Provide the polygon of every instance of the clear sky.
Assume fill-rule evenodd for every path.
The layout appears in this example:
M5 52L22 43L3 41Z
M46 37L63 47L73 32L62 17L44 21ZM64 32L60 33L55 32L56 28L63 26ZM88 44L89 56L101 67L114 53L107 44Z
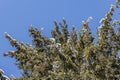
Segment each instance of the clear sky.
M80 29L82 21L83 20L85 20L92 15L93 19L90 24L90 27L94 33L97 27L100 25L99 22L100 19L104 17L106 12L108 11L111 4L115 4L115 0L0 0L0 68L3 69L6 75L9 76L12 74L19 78L20 74L20 70L14 65L15 60L8 57L3 57L3 53L4 53L10 50L15 50L9 44L8 40L4 37L4 32L7 32L12 36L19 41L22 41L26 43L31 43L31 38L29 37L29 33L28 31L29 27L31 24L35 26L36 28L41 29L39 28L44 28L44 30L43 34L47 36L50 36L50 32L54 27L53 21L56 19L59 23L61 21L63 17L65 18L71 30L72 25L73 25L77 28L75 29ZM117 12L113 13L115 14L114 18L120 19L120 16L117 15ZM120 10L115 10L118 11Z

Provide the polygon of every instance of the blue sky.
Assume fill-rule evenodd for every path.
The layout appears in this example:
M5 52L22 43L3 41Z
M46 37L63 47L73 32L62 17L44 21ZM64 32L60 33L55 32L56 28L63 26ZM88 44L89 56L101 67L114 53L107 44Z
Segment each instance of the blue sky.
M0 0L0 68L4 70L6 75L9 76L12 74L19 78L20 74L20 70L14 65L15 60L8 57L3 57L3 53L4 53L10 50L15 50L9 44L8 40L4 37L4 32L7 32L12 36L19 41L22 41L26 43L31 43L31 38L29 37L29 33L28 31L29 27L31 24L37 28L40 29L40 28L44 28L44 30L43 34L47 36L50 36L50 32L54 27L53 21L56 19L58 23L59 22L61 21L63 17L65 18L71 30L72 25L73 25L77 28L75 29L80 29L82 21L83 20L85 20L92 15L93 19L89 25L93 32L94 34L97 26L98 27L100 24L99 25L99 20L104 17L106 12L108 11L111 4L115 4L115 0ZM119 19L120 17L116 12L120 10L116 10L114 18Z

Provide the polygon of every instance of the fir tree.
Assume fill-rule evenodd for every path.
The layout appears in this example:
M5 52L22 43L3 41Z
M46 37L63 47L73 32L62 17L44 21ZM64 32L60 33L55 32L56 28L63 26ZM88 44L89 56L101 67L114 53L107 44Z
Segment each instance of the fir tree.
M23 72L22 77L18 79L21 80L119 80L120 78L120 58L118 57L118 53L120 49L120 21L118 20L113 20L112 18L114 10L114 6L113 5L109 8L111 9L106 13L105 18L102 18L100 22L101 25L97 28L97 37L94 37L89 27L89 23L93 17L89 17L86 21L83 21L81 31L80 29L79 34L76 30L74 26L71 31L68 30L68 26L64 18L62 21L62 23L58 24L55 20L54 22L55 26L53 30L51 31L52 37L52 38L47 37L43 35L42 34L42 30L38 30L37 28L30 27L29 31L32 38L32 45L20 42L19 42L13 38L7 33L5 33L6 38L10 41L11 46L15 47L17 49L14 51L10 51L3 55L12 57L16 59L16 64ZM119 29L115 30L116 26Z

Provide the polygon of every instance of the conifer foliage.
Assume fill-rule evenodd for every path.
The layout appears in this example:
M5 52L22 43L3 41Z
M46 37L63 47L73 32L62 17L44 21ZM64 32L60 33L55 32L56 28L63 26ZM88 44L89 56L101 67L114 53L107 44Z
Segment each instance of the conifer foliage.
M9 79L5 74L4 76L4 72L1 68L0 70L0 80L9 80Z
M24 76L19 79L24 80L119 80L120 78L120 59L118 55L118 53L120 49L120 21L118 20L113 20L112 18L114 10L114 6L111 6L109 11L106 13L105 18L102 18L100 22L101 25L97 28L97 35L93 36L91 31L89 27L89 23L93 17L89 17L87 21L83 21L82 27L79 31L79 34L76 30L74 26L71 31L68 30L68 26L65 20L63 18L62 23L58 24L55 20L54 22L55 26L53 30L51 31L52 37L52 38L47 37L43 35L42 34L42 30L38 30L37 28L30 27L29 31L32 38L32 45L19 42L13 38L7 33L5 33L6 38L10 41L11 46L15 47L17 49L14 51L8 51L10 52L4 54L5 56L9 56L16 59L16 64L22 71L22 75Z

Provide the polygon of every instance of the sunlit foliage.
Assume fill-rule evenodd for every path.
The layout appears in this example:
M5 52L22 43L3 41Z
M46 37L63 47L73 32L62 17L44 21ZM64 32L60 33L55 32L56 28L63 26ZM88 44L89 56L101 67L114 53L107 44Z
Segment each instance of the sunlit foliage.
M54 22L55 26L53 30L51 31L52 37L52 38L47 37L43 35L42 34L42 30L38 30L38 29L31 26L29 30L30 34L32 38L32 45L19 42L11 37L8 33L5 33L6 38L10 41L11 46L15 47L17 49L14 51L10 51L7 53L3 55L8 56L9 56L16 59L16 65L23 71L20 80L119 80L120 78L120 59L118 55L118 53L120 49L120 21L118 20L113 20L112 18L114 10L114 6L113 5L109 8L111 9L106 13L105 18L101 18L100 25L97 29L97 34L93 36L93 35L89 27L89 23L93 17L89 17L88 20L82 22L82 28L79 30L77 32L74 26L71 31L69 29L68 31L68 26L65 20L63 18L62 23L58 24L55 20ZM117 30L114 29L118 28L117 29Z

